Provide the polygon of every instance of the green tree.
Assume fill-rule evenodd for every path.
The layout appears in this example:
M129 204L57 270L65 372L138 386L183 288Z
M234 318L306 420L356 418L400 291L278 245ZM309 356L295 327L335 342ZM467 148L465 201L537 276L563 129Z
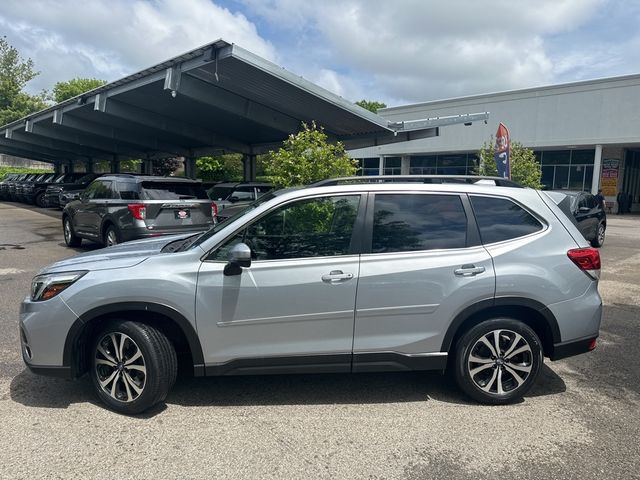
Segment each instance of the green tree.
M163 176L167 176L173 173L180 167L182 162L177 158L166 158L162 159L158 159L153 161L153 165L152 170L153 175Z
M46 107L45 94L35 95L30 95L22 91L27 83L40 73L35 70L32 59L23 59L17 50L7 42L6 37L1 37L0 42L0 126L21 118Z
M517 141L511 141L511 148L510 156L511 168L511 179L521 185L533 188L541 188L541 167L534 154L533 150L525 147ZM484 144L478 153L479 159L479 164L473 173L477 175L484 175L493 176L497 175L497 167L494 159L495 145L494 139L492 136L490 141Z
M382 108L386 108L387 105L384 103L376 101L370 101L363 99L354 103L374 113L377 113L377 110Z
M197 177L204 180L214 181L225 180L241 180L243 176L242 154L233 154L225 154L217 156L206 156L196 159Z
M51 100L57 103L63 102L63 101L77 96L106 84L107 81L93 78L75 78L68 81L57 82L54 86L52 91Z
M329 178L355 175L357 162L347 156L343 145L339 142L335 144L329 144L324 130L313 122L311 125L302 122L302 130L285 140L282 147L276 151L270 151L265 161L265 171L277 187L285 187L305 185Z

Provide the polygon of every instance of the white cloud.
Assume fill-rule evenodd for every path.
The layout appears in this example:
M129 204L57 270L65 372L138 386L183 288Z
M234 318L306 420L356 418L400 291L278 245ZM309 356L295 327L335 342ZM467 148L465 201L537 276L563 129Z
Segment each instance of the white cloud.
M333 54L323 60L351 70L358 79L367 78L383 96L379 99L392 102L394 98L414 101L525 87L553 82L555 71L553 53L548 51L546 38L571 32L593 18L605 0L540 0L533 2L498 0L488 3L475 0L451 0L447 2L408 0L390 2L386 0L325 0L321 2L301 2L294 0L243 0L249 9L280 28L289 29L294 35L303 32L316 32L315 36L305 47L310 50L314 44L326 44ZM362 89L356 97L372 98L372 92ZM317 64L307 66L309 72L319 71ZM338 91L344 90L344 85L340 84L332 87Z
M231 12L206 0L95 0L83 2L70 1L34 0L27 1L3 0L0 12L0 28L23 56L32 58L41 74L28 85L32 91L51 87L55 82L79 76L87 76L113 80L220 38L236 43L261 56L275 61L276 55L273 45L258 34L254 25L244 15Z

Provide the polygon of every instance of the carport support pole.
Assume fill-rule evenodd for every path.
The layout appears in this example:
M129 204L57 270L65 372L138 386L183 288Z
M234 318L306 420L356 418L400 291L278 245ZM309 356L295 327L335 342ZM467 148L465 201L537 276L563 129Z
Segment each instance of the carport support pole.
M54 173L57 174L61 173L61 167L60 163L56 162L55 164L54 162Z
M184 162L185 177L188 178L195 179L196 177L196 158L194 157L185 157Z
M85 162L85 169L86 173L94 173L94 163L92 159L90 159Z
M602 160L602 145L596 145L595 149L595 153L593 173L591 189L591 193L595 195L599 188L601 174Z
M244 181L251 182L256 181L257 167L257 156L254 154L245 155L243 157L243 170L244 176L243 174Z
M66 173L75 173L74 170L74 163L73 161L69 161L66 168Z
M143 173L148 175L152 175L153 173L153 160L149 159L145 159L143 163Z
M120 164L119 160L115 159L113 160L111 160L110 164L111 168L111 172L109 173L120 173Z

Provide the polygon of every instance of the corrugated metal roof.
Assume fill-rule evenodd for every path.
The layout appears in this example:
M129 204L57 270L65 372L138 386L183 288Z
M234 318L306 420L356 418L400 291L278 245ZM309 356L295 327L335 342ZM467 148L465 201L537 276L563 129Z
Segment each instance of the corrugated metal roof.
M299 130L301 122L317 121L332 139L359 146L373 145L406 140L409 134L401 133L384 118L368 111L276 65L224 40L218 40L11 123L0 128L0 152L49 162L62 162L70 160L153 158L165 156L197 156L213 151L235 151L247 154L261 153L278 146L289 134ZM412 137L437 135L437 128L430 128L420 132L411 132Z

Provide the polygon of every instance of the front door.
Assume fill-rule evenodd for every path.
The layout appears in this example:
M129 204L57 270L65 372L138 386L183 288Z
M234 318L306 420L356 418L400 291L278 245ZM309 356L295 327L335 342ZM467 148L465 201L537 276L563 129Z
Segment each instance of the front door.
M354 194L300 199L276 208L233 234L211 253L201 267L198 279L196 306L197 327L203 344L208 374L295 371L350 371L355 301L359 269L358 245L355 225L360 211L361 197ZM252 265L237 275L228 276L223 274L229 248L240 242L246 243L252 249Z

